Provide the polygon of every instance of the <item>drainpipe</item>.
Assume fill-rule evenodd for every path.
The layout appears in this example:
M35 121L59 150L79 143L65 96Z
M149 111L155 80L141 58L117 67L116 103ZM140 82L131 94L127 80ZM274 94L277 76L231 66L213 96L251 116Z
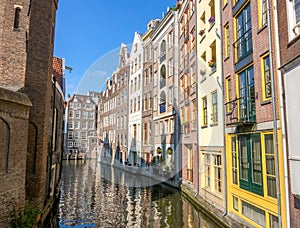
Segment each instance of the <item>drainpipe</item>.
M225 117L226 113L224 101L225 95L224 87L225 83L225 78L223 74L224 73L223 64L224 60L223 51L223 47L222 43L223 41L222 36L222 32L221 30L219 35L217 30L216 28L216 34L220 41L221 64L220 71L221 78L220 82L218 77L217 81L222 92L222 110L223 124L222 128L223 134L223 164L224 172L223 170L224 184L224 191L223 195L224 199L223 200L224 208L224 212L222 215L223 217L227 215L228 211L227 210L228 205L227 204L227 196L228 198L227 189L227 165L226 146L225 121L226 121ZM221 9L219 14L220 20L220 25L219 27L222 31L222 11ZM221 8L223 0L219 0L219 4L220 10ZM221 85L220 83L221 80Z
M272 40L270 10L269 1L266 1L267 5L267 13L268 33L269 52L270 62L270 75L272 83L271 86L272 103L273 115L273 127L274 131L273 136L273 141L275 153L276 157L275 156L276 164L275 168L276 176L277 199L278 209L278 227L280 228L282 227L281 202L280 182L279 161L278 141L277 128L277 116L276 112L277 110L275 92L275 83L274 78L273 59Z
M286 148L287 144L286 139L286 130L285 121L281 121L281 127L283 135L282 139L283 147L284 168L284 179L285 187L286 195L285 193L286 209L286 227L289 228L290 226L290 209L289 188L288 175L287 164L288 166L287 157L287 152ZM278 66L281 66L280 53L279 41L278 38L279 38L278 27L277 1L273 1L274 17L274 30L275 36L277 39L275 40L276 50L276 60L278 64ZM277 70L278 78L279 93L281 96L284 92L283 84L282 79L283 81L282 75L280 70ZM283 99L279 99L280 103L280 112L282 117L286 116L285 115L284 108Z
M197 0L195 0L194 4L196 8L194 12L195 12L195 19L196 17L195 24L195 29L196 33L195 37L196 47L195 53L196 59L196 105L197 103L196 116L198 117L198 107L199 107L198 102L198 81L198 60L197 55L198 57L197 46L198 41L197 26L197 12L198 12L197 8L198 4L197 5ZM200 138L198 128L198 118L197 118L196 117L197 134L197 138L196 155L197 163L196 161L197 166L196 170L198 173L197 178L198 176L196 192L195 196L197 196L199 194L200 190L199 186L200 184L200 177L199 154L199 142Z

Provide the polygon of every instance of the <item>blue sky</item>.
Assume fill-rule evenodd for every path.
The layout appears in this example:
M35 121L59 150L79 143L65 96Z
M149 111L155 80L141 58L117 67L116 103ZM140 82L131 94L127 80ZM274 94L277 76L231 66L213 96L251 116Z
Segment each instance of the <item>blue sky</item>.
M75 93L86 94L88 90L101 91L106 79L116 67L118 63L118 52L121 43L130 44L133 39L135 31L142 33L146 32L147 23L152 19L162 18L162 13L167 11L167 7L173 7L177 0L132 0L124 1L84 0L60 0L57 15L55 40L54 55L58 57L66 59L66 65L73 68L72 73L66 72L67 82L67 94L71 94Z

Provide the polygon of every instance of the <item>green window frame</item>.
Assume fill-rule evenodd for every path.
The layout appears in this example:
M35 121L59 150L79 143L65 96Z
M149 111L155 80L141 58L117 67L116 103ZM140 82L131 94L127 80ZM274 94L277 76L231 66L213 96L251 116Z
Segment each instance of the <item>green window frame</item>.
M264 195L263 190L262 166L261 138L260 134L251 134L247 135L242 135L238 136L239 152L240 167L239 171L240 175L240 180L239 178L241 188L262 196Z

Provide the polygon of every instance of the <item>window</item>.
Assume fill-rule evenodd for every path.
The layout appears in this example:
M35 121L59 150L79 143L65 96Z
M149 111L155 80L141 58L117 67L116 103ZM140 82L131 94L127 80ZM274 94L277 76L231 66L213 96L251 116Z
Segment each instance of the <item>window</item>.
M262 68L263 86L263 98L264 100L269 99L271 98L272 94L271 78L270 73L270 62L269 55L262 57Z
M73 142L68 142L68 147L70 147L68 148L73 147Z
M73 118L74 117L74 113L71 109L71 111L69 111L69 118Z
M244 189L263 196L262 177L262 166L261 149L260 134L254 134L252 135L242 135L238 137L239 150L240 164L240 187Z
M15 6L15 10L14 25L14 29L19 29L20 15L21 7L19 7Z
M236 60L239 61L245 57L252 53L252 31L251 18L250 7L250 3L245 6L237 16L236 19L236 34L237 40L234 44L234 45L236 49Z
M188 174L187 172L188 181L193 182L193 148L194 147L190 146L188 148L188 168L187 166L188 170L187 169Z
M162 88L166 86L166 69L165 65L163 65L160 70L160 88Z
M157 110L157 96L155 94L154 99L154 111Z
M207 98L206 96L202 98L202 124L203 126L207 126L208 122L207 117Z
M244 201L242 201L242 214L246 217L250 219L260 225L264 227L266 226L265 213L265 211L250 204Z
M197 106L196 99L192 101L192 120L191 118L192 122L192 129L196 129L197 127L196 121L197 119Z
M239 210L238 203L238 198L233 196L233 206L234 210L238 211Z
M169 131L169 120L165 120L165 124L164 129L166 134L167 133L168 135Z
M90 119L94 119L94 112L89 112L89 117Z
M87 119L88 117L88 112L84 111L82 113L82 117L83 119Z
M230 77L226 79L226 104L227 102L226 108L227 114L230 114L231 113L233 108L233 104L231 103L232 99L231 81L231 78Z
M94 122L90 121L89 123L88 121L88 129L93 129L94 127Z
M238 184L238 169L237 165L238 159L237 161L236 146L236 137L232 137L231 140L231 145L232 161L232 183L234 184Z
M74 127L74 122L72 121L71 120L68 124L68 128L71 129L75 128Z
M163 135L165 134L164 127L164 123L162 120L160 123L160 134Z
M214 91L212 94L212 115L211 113L212 117L212 123L215 124L218 122L218 106L217 108L218 104L217 91Z
M214 155L214 187L215 191L219 192L220 194L222 191L222 160L221 155Z
M265 135L264 136L265 152L266 164L266 168L267 188L267 195L274 198L277 198L276 178L275 165L275 158L273 140L273 135L271 134L267 134Z
M169 64L168 68L169 66L169 76L172 76L173 74L173 68L174 62L173 64L173 59L172 57L169 61L168 66Z
M144 144L145 146L148 142L148 127L147 123L144 123Z
M173 31L170 31L168 35L168 48L171 48L173 45Z
M256 114L255 99L254 78L253 66L250 67L243 71L238 75L239 79L239 106L240 120L246 122L255 122L256 120Z
M75 111L75 118L78 119L80 118L80 111Z
M217 58L216 53L216 41L215 41L210 45L211 53L211 59L209 63L209 67L211 67L211 73L213 73L216 69L217 65L216 64L217 59L215 58Z
M279 227L278 222L278 217L274 215L270 214L269 215L269 221L270 227L275 228Z
M74 147L76 148L77 147L78 149L79 145L79 142L74 142Z
M163 62L166 58L166 42L164 39L161 43L160 50L160 62Z
M229 25L227 24L224 28L224 47L225 51L224 49L225 58L229 57L230 51L230 40L229 42L230 38Z
M87 132L81 132L81 138L82 140L86 140L87 138Z
M159 109L160 113L162 113L166 112L166 95L164 91L162 91L160 95L160 102L159 107L160 105L160 111Z
M158 136L159 135L159 131L158 122L156 122L155 125L155 135Z
M80 122L79 121L75 121L75 129L79 129L80 127Z
M74 139L77 140L79 139L79 132L74 132Z
M260 11L259 26L262 27L267 24L267 0L261 0L259 1L258 1L260 5L259 7Z
M169 87L169 104L172 104L173 102L173 87Z
M72 140L73 138L73 132L69 131L68 134L68 140Z
M204 160L205 176L205 188L210 188L211 185L210 180L210 174L211 176L210 171L210 154L205 154L204 156Z

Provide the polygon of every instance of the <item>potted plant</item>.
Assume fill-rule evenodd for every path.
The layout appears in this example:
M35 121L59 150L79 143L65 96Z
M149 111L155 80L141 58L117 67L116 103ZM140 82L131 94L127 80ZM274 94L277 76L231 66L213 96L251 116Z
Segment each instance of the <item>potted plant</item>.
M200 73L201 75L205 75L206 74L206 70L202 69L200 69Z
M202 36L205 34L205 29L201 29L203 30L200 30L199 35Z
M160 154L162 153L162 150L159 146L157 149L157 153Z
M213 59L208 62L209 66L209 67L213 68L215 65L215 61Z

